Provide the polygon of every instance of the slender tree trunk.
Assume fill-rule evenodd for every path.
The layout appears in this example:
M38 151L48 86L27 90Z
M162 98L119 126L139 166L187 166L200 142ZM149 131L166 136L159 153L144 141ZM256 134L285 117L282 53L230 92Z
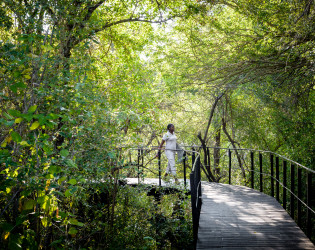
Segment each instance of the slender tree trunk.
M218 176L220 175L220 170L219 166L220 162L220 151L219 147L221 146L221 125L217 130L215 136L215 146L213 155L214 157L214 174Z
M235 150L236 155L239 163L239 166L242 172L244 179L245 181L246 179L246 177L244 168L239 154L235 145L236 142L234 141L228 132L226 128L226 122L223 117L222 120L222 128L224 132L228 138L232 145Z

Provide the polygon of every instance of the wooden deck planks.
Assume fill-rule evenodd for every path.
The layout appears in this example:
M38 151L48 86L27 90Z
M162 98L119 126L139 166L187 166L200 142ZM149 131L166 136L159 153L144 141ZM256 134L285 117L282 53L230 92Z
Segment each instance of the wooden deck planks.
M216 183L208 183L202 182L202 206L201 210L198 234L197 249L315 249L312 243L275 199L269 196L252 189L246 187L229 185Z

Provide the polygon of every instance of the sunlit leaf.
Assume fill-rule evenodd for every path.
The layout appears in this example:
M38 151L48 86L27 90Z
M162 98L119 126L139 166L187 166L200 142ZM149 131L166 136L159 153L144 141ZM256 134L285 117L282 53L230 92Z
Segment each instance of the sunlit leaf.
M34 130L38 128L40 125L41 124L37 121L36 121L31 125L30 130Z
M6 239L10 236L10 232L6 232L4 236L4 240L8 240Z
M22 122L23 120L23 118L16 118L15 121L16 124L18 124Z
M31 146L26 142L28 141L21 141L19 144L23 146Z
M36 111L37 107L37 105L35 105L31 106L28 110L28 113L34 113Z
M45 227L49 226L50 223L48 217L45 217L41 219L42 225Z
M77 180L75 179L71 179L67 182L72 185L73 185L77 184Z

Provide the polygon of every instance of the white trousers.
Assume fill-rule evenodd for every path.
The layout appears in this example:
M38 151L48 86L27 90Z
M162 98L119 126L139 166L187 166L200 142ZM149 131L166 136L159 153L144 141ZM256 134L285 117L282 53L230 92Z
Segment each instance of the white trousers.
M169 150L165 150L165 154L168 159L168 164L167 168L166 173L172 174L172 175L176 176L175 158L175 151Z

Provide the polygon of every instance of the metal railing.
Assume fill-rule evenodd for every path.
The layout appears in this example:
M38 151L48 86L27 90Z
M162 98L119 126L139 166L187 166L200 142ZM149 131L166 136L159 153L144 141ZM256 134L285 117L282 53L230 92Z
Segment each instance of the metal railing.
M315 210L312 198L314 186L314 179L315 171L304 166L279 154L269 151L240 148L236 149L232 148L210 147L206 147L206 153L198 146L181 146L184 148L192 148L192 150L185 150L186 154L183 160L183 174L185 186L186 186L186 175L188 162L188 158L191 157L192 167L191 165L190 182L194 240L197 240L201 203L201 180L209 180L206 171L212 171L212 178L218 178L214 181L236 185L242 185L250 187L273 197L282 205L305 233L313 242L315 239L315 232L312 221L315 217ZM153 161L150 156L145 165L144 157L150 152L157 152L157 147L148 148L141 147L132 149L137 151L137 174L139 183L148 162ZM161 185L162 161L161 151L158 151L158 170L153 173L154 176L159 176L159 185ZM152 165L156 165L156 162Z
M208 169L215 173L217 169L221 177L220 182L224 182L230 184L242 185L250 187L273 197L287 210L291 217L295 220L298 225L313 242L315 239L315 231L312 226L315 215L315 210L312 198L314 186L314 177L315 171L302 165L295 161L291 160L286 157L270 151L248 149L242 148L237 149L229 148L207 147L206 154L200 152L204 159L203 166L204 173ZM209 153L212 149L214 154Z
M194 244L196 244L198 236L198 232L200 213L202 202L202 198L201 200L202 195L201 190L201 181L200 160L200 154L197 154L197 158L195 155L195 152L193 152L192 161L193 166L190 175L191 200L192 213L193 227L193 232Z
M167 160L165 156L161 153L164 149L160 150L156 147L139 147L135 148L129 148L126 150L129 155L124 157L128 160L126 166L133 166L136 171L130 176L138 178L138 183L141 183L141 179L145 177L152 178L158 177L159 181L159 186L163 185L162 184L162 174L165 170L162 165L163 161L166 165ZM180 163L176 163L179 175L178 173L177 177L180 178L182 177L184 181L184 187L187 188L187 175L188 161L189 157L191 157L193 153L197 153L190 150L172 150L175 151L183 151L183 156ZM182 168L177 166L182 165Z
M191 156L191 173L189 174L190 182L191 204L192 209L192 213L193 231L194 243L196 243L198 236L198 232L200 212L202 203L201 195L201 184L200 153L193 148L190 149L185 149L184 152L182 162L182 171L184 182L185 189L187 185L187 177L186 179L188 164L188 160ZM158 150L158 147L140 147L136 148L129 148L128 151L129 153L133 152L133 156L135 156L135 151L137 159L136 163L132 164L137 170L136 174L138 179L138 183L141 183L141 177L145 175L143 171L148 170L146 166L157 158L158 168L153 171L154 165L149 171L153 174L150 176L158 176L159 180L159 186L163 185L162 184L162 157L161 150ZM133 158L130 154L129 161L131 163ZM159 152L157 154L158 157L155 157L155 152ZM173 151L179 151L178 149ZM165 162L167 161L165 158Z

